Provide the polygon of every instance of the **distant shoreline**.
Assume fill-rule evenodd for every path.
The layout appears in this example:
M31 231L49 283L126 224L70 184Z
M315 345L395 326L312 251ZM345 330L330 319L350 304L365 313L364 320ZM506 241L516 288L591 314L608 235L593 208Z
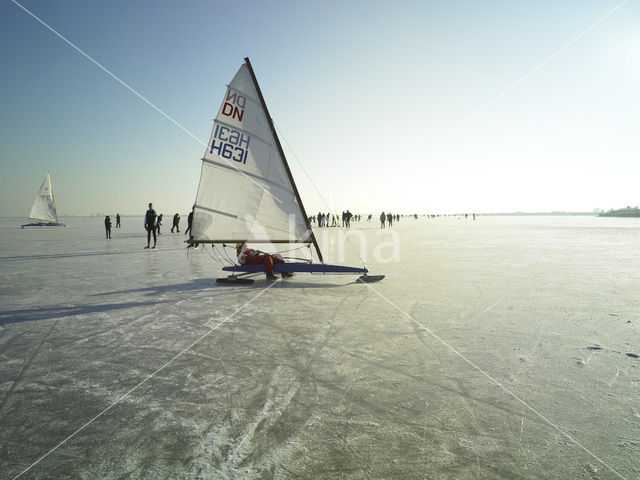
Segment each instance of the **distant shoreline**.
M600 213L598 216L605 217L640 217L640 208L634 208L626 207L628 208L613 210L608 210L610 211Z

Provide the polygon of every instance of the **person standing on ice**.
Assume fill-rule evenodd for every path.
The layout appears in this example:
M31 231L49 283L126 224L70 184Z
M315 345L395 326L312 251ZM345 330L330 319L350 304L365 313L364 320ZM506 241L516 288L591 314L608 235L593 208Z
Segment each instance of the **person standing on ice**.
M385 224L386 216L384 212L385 211L383 211L380 216L381 228L385 228Z
M152 203L149 203L149 208L145 215L145 221L144 225L147 232L147 239L148 243L145 249L150 248L150 243L151 233L153 236L154 244L152 248L156 248L157 238L156 229L157 225L157 216L156 212L153 208Z
M348 228L350 228L350 222L353 216L353 214L348 210L344 213L345 225Z
M180 217L178 213L176 213L173 218L173 225L172 223L171 233L173 233L175 227L176 230L177 229L178 234L179 232L179 225Z
M189 234L190 231L191 233L195 205L193 205L192 210L188 215L187 224L188 225L186 230L185 231L185 235ZM197 245L192 242L193 238L193 235L189 235L189 242L187 248L193 247L197 247Z
M107 215L104 222L105 223L106 237L107 239L111 239L111 229L112 223L110 218L111 217Z
M116 215L116 223L115 228L121 228L120 216L118 212Z
M283 257L279 254L272 255L256 250L248 248L245 242L238 242L236 246L238 262L241 265L264 265L267 280L276 280L278 277L273 274L273 265L277 263L285 263ZM282 276L286 278L291 277L293 274L283 271Z

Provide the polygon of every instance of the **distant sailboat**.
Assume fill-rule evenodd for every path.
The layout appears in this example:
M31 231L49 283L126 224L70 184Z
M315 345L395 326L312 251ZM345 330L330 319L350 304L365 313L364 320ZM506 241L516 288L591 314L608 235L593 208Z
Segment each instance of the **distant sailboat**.
M55 203L55 199L51 179L50 173L48 172L41 186L35 199L28 218L34 222L22 225L22 228L33 226L45 227L52 226L56 226L67 227L64 223L59 222Z
M274 265L274 273L291 273L295 272L361 274L361 281L378 281L384 276L367 276L368 270L363 268L324 264L322 255L304 208L249 59L244 62L231 82L214 123L210 140L202 160L201 176L193 212L192 231L194 244L216 243L233 245L237 242L306 244L314 246L320 263L303 262L279 263ZM237 281L240 276L265 271L263 265L235 265L222 268L233 273L224 281Z

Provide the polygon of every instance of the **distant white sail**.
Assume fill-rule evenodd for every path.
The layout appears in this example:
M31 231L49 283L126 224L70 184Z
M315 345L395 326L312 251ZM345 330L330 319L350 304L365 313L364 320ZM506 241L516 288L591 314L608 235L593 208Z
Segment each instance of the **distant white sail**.
M271 125L249 68L245 62L240 68L228 87L223 101L214 123L209 143L203 158L200 182L196 199L192 225L193 241L228 242L236 240L246 240L254 242L311 242L311 232L283 159Z
M48 172L45 178L34 201L32 208L29 215L29 219L47 222L57 222L58 220L50 174Z

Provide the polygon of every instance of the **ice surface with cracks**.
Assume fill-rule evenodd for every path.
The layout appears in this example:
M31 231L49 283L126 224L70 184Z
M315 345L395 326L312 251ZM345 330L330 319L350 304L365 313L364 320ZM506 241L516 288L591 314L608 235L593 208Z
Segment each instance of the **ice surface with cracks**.
M354 277L300 275L277 284L30 470L25 478L83 477L274 478L464 478L617 477L611 471L528 411L364 285L353 283ZM382 239L372 221L353 224L367 236L368 268L387 277L376 289L570 434L625 478L638 478L640 362L625 353L639 353L640 224L632 220L589 217L480 217L475 222L465 218L403 219L392 227L401 237L400 263L376 264L371 252ZM210 329L237 310L266 286L261 276L252 287L216 286L215 278L224 274L208 254L195 250L186 257L183 234L162 233L157 250L148 252L141 218L122 217L123 226L105 241L101 218L67 218L65 231L19 230L20 219L0 219L0 469L3 478L13 478ZM328 229L323 248L329 262L339 254L337 230ZM358 264L357 256L347 248L345 263Z

